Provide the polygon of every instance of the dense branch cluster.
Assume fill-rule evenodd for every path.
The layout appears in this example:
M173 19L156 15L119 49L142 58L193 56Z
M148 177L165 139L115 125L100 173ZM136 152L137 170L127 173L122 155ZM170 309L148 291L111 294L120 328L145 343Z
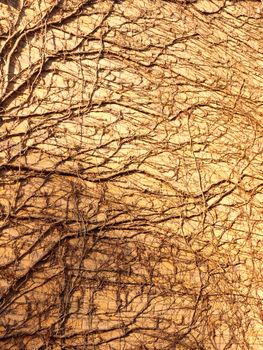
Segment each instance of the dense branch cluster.
M8 350L80 349L121 350L163 349L194 350L261 349L263 345L262 267L263 171L262 163L263 67L263 19L258 1L230 1L98 0L30 1L19 2L0 2L0 225L0 348Z

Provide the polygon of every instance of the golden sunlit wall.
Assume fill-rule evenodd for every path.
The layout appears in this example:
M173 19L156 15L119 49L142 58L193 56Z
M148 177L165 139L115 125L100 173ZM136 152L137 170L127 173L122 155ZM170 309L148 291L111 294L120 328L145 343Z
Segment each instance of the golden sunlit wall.
M260 1L155 0L56 0L19 1L1 0L0 5L0 319L0 350L95 350L263 350L262 266L263 190L263 127L263 9Z

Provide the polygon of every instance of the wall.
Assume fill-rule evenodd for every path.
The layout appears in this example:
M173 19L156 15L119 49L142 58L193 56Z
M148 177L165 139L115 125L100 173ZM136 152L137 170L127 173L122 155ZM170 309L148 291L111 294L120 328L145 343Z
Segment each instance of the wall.
M1 224L0 251L1 256L0 345L4 349L219 349L262 349L262 126L262 24L261 3L257 1L132 1L33 1L0 4L0 68L1 72L0 89Z

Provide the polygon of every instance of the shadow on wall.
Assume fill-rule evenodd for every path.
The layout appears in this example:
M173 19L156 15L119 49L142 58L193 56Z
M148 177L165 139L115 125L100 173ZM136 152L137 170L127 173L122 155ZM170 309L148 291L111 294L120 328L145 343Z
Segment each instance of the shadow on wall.
M19 7L19 1L17 0L0 0L0 3L7 5L16 9L20 8Z

